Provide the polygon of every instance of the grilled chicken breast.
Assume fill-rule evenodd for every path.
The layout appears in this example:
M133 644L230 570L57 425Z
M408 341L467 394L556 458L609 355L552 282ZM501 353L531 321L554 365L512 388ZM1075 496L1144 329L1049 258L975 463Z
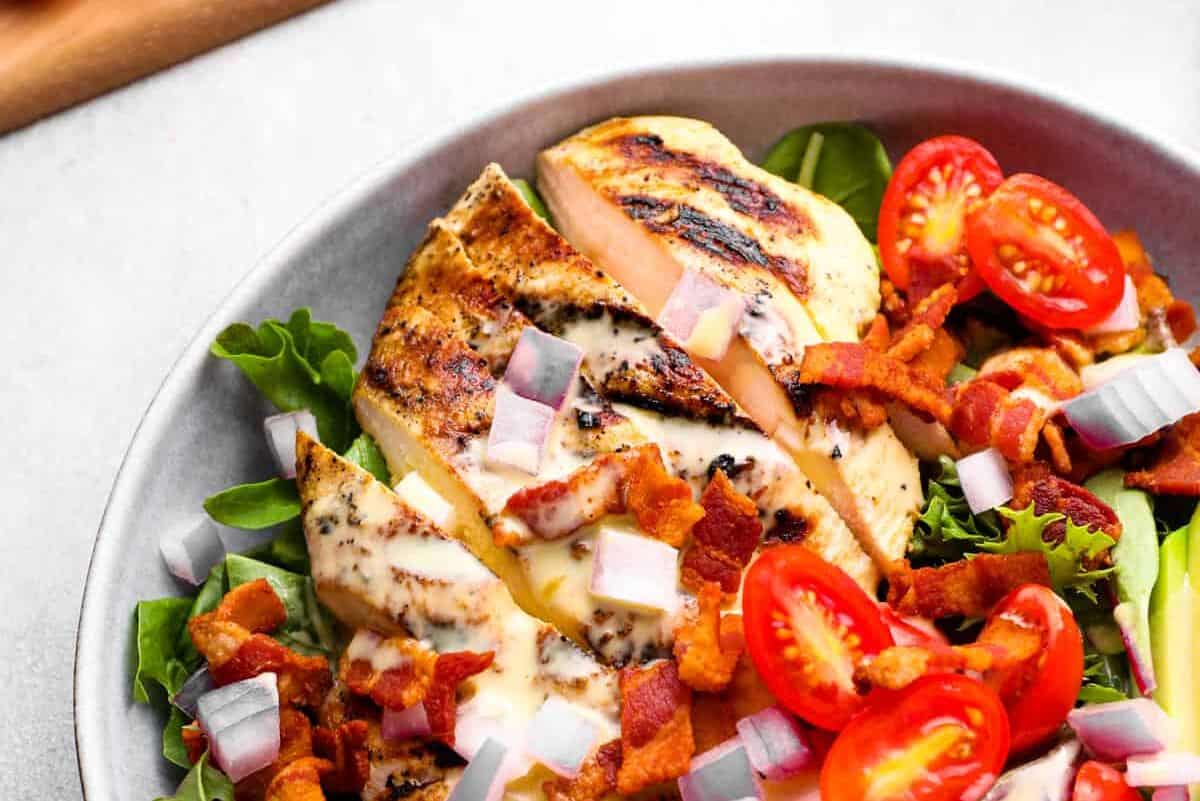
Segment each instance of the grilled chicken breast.
M884 570L903 555L922 498L916 460L885 425L868 432L847 432L812 415L805 405L806 388L798 379L798 358L806 344L824 341L856 341L879 305L878 274L870 247L850 217L832 202L757 168L714 128L700 121L667 117L614 119L583 131L539 155L538 184L559 229L577 248L615 279L656 318L684 271L693 271L741 295L748 305L730 349L720 361L696 359L764 431L783 447L854 532L863 547Z
M493 666L463 683L458 714L459 726L485 718L501 732L523 732L549 694L564 697L594 718L607 741L619 731L619 698L615 674L551 627L520 609L502 582L462 545L371 475L300 432L297 439L298 483L302 506L302 520L318 596L345 624L386 634L402 634L425 640L437 651L495 651ZM379 747L372 750L372 774L363 798L392 798L391 788L410 785L416 775L422 801L438 801L446 796L462 770L440 766L427 747ZM509 797L541 798L540 783L550 774L539 768L510 786Z

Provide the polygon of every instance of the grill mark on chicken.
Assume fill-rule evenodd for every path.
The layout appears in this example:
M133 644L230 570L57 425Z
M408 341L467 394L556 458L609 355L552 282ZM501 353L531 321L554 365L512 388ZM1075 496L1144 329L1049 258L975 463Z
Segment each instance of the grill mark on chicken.
M686 170L702 183L718 192L733 210L756 219L786 227L788 233L794 235L812 231L812 223L809 217L787 203L775 193L757 181L738 175L719 163L700 158L690 153L668 149L661 137L655 134L628 134L613 138L610 144L616 147L627 160L639 164L669 165Z
M686 204L669 202L645 195L625 195L617 198L618 203L629 217L655 233L674 234L692 246L732 264L753 265L767 269L785 283L794 295L801 299L807 297L808 291L804 267L783 257L766 253L757 241L731 226L712 218L695 208Z

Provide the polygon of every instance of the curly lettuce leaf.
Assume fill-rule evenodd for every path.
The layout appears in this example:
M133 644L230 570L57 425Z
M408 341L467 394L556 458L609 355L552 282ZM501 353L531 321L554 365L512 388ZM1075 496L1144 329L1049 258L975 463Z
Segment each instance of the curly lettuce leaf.
M268 319L255 328L245 323L234 323L220 333L210 348L213 355L234 363L267 399L280 411L287 412L308 409L315 416L321 441L339 452L346 448L359 431L349 403L355 379L354 363L357 357L357 351L349 335L331 323L312 320L310 309L302 308L294 312L286 323L275 319Z
M992 512L973 516L964 497L954 461L944 456L939 460L940 472L938 477L929 481L926 488L926 504L920 515L909 545L909 556L916 561L927 563L939 563L961 559L968 553L977 551L982 543L998 539L1000 532L996 517Z
M1114 545L1116 541L1102 531L1092 531L1085 527L1077 525L1060 513L1036 514L1032 505L1019 511L1000 506L998 513L1011 523L1000 541L980 543L980 549L992 553L1041 552L1046 558L1052 582L1060 593L1070 590L1081 594L1090 600L1096 601L1093 583L1112 574L1113 568L1089 570L1085 564ZM1044 531L1047 525L1061 520L1065 522L1065 535L1060 543L1049 542L1044 539Z
M156 801L234 801L234 786L231 780L223 773L209 764L209 756L207 751L189 771L177 789L174 795L157 799Z

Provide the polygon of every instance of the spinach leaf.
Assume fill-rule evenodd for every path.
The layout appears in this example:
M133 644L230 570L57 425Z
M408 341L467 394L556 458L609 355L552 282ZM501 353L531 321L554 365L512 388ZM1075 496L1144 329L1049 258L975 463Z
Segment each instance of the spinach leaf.
M231 554L226 557L225 567L230 589L260 578L266 578L283 603L288 617L272 636L289 647L306 654L329 653L333 647L332 631L322 608L316 598L311 577L292 572L240 554Z
M190 768L191 764L182 737L182 729L189 721L183 712L174 706L171 706L168 720L162 735L162 751L164 758L173 764L183 768Z
M891 163L881 142L870 130L857 123L831 122L802 127L787 134L772 148L763 166L770 172L793 181L829 198L847 211L870 241L875 242L881 202L892 172Z
M234 801L234 785L227 776L209 764L209 756L207 751L187 774L173 796L157 799L157 801Z
M286 323L273 319L266 320L256 329L245 323L233 323L219 334L210 349L214 356L231 361L250 379L263 395L282 412L309 409L315 416L321 440L338 452L347 447L359 430L348 403L355 382L353 364L358 354L349 335L329 322L312 321L310 309L302 308L294 312Z
M295 480L274 478L261 482L238 485L219 492L203 501L205 510L215 520L223 524L242 529L259 530L283 523L300 515L300 502Z
M297 518L282 525L278 533L266 546L262 555L252 554L261 560L299 574L308 575L311 569L302 525Z
M136 655L137 661L133 683L133 694L136 701L146 703L150 701L152 687L158 684L168 697L178 691L191 672L181 659L177 645L180 631L184 628L192 602L186 598L163 598L156 600L138 602L136 609Z
M346 459L370 472L375 478L391 486L390 472L385 458L374 439L368 434L364 432L356 438L344 455Z
M192 601L187 616L187 620L215 609L227 590L224 562L219 562L212 568L208 577ZM180 659L189 669L189 674L199 668L202 658L196 650L185 624L179 632L176 649Z
M549 222L550 217L549 213L541 198L532 185L527 181L523 179L515 179L512 182L526 202L537 215Z

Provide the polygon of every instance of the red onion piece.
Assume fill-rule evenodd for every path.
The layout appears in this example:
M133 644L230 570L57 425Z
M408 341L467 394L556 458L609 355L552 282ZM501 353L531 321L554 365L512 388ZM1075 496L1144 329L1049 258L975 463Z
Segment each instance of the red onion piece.
M592 595L619 604L655 611L670 611L677 607L678 551L662 542L639 534L627 533L603 527L596 536L592 574L589 589Z
M582 350L574 343L549 335L531 326L524 329L510 357L504 376L504 383L521 397L544 404L556 410L560 410L578 373L583 354Z
M770 780L779 780L794 777L817 763L818 757L797 721L777 707L768 707L753 715L743 718L737 722L736 727L751 765L761 775Z
M1174 785L1172 786L1165 786L1156 788L1152 795L1152 801L1189 801L1190 796L1188 787L1184 785Z
M1130 757L1126 764L1126 782L1132 787L1162 787L1200 783L1200 755L1181 752L1161 752L1156 754Z
M1063 414L1089 447L1101 450L1134 443L1200 409L1200 373L1190 361L1186 352L1179 348L1172 348L1160 354L1146 358L1097 387L1066 402L1062 407Z
M506 776L505 763L510 749L495 739L487 738L476 751L450 795L448 801L499 801L511 776Z
M513 467L534 475L539 471L555 418L555 410L545 404L523 398L501 385L496 391L495 402L495 411L488 438L486 456L488 461Z
M180 689L171 699L171 703L187 715L190 719L195 719L197 714L197 701L203 695L215 689L215 685L208 671L206 665L193 673L185 682Z
M393 741L398 741L427 736L432 732L425 708L423 703L418 703L408 708L401 710L383 709L381 725L381 732L384 740Z
M972 513L978 514L1001 505L1013 497L1013 485L1011 475L1006 460L997 448L988 448L958 460L956 464L961 485L965 498Z
M1004 773L985 795L983 801L1003 801L1007 799L1014 801L1066 801L1070 800L1075 771L1075 764L1081 752L1080 743L1075 740L1069 740L1057 746L1041 758Z
M591 752L599 735L599 728L571 704L560 696L549 696L539 709L530 724L526 744L526 753L558 775L568 778L575 778L579 773L581 765Z
M903 646L940 647L939 646L949 647L949 640L930 619L913 615L901 615L885 602L880 602L878 606L884 621L892 635L896 645Z
M212 567L225 557L225 547L216 524L206 515L201 513L187 518L164 532L160 537L159 544L160 553L170 572L175 576L193 586L197 586L205 581Z
M232 781L236 782L272 763L278 755L280 746L279 699L275 673L264 673L255 677L224 686L200 696L197 702L197 719L209 742L213 759Z
M1154 691L1157 686L1149 640L1147 636L1139 636L1138 631L1149 631L1148 622L1142 622L1137 619L1142 613L1134 603L1126 601L1117 605L1113 611L1113 617L1120 631L1135 682L1142 695L1148 695Z
M718 285L695 271L686 270L670 294L658 318L659 325L676 339L691 354L698 357L718 360L724 357L745 309L745 302L739 294Z
M1085 391L1090 391L1113 379L1117 376L1147 359L1153 357L1149 354L1120 354L1099 362L1087 365L1080 369L1079 373Z
M1122 298L1118 306L1106 319L1087 329L1084 333L1091 334L1099 334L1131 331L1140 327L1141 322L1136 290L1131 277L1126 275Z
M314 439L319 439L316 419L310 411L305 409L297 411L279 414L265 418L263 425L268 444L276 462L281 477L288 479L296 477L296 435L298 431L303 431Z
M735 737L692 759L688 773L677 780L683 801L738 801L742 799L761 799L762 791L749 759L746 748L739 738Z
M1171 734L1171 721L1167 714L1153 701L1146 697L1124 701L1090 705L1075 709L1068 714L1067 721L1085 748L1098 759L1108 762L1120 762L1131 756L1156 753L1166 748Z

